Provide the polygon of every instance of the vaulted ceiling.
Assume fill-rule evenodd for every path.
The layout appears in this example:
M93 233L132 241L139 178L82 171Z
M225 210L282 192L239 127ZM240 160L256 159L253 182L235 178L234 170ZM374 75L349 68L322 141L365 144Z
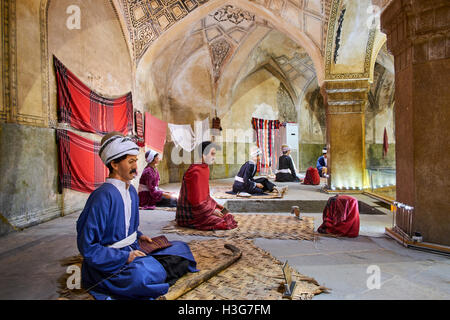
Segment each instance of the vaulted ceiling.
M236 1L202 0L114 0L121 14L134 61L137 64L151 45L163 34L169 30L177 23L196 13L197 17L208 16L212 13L212 19L218 22L227 21L241 27L245 24L249 24L249 20L254 21L259 12L270 16L274 19L282 21L286 28L291 28L301 33L323 54L326 39L328 18L331 0L244 0ZM212 38L216 33L210 30L207 35ZM232 36L237 37L241 34L237 30ZM240 8L247 9L243 13Z
M184 105L198 105L201 99L202 105L227 109L232 100L233 93L241 81L260 68L264 68L281 81L295 102L299 100L313 80L320 85L325 79L345 78L347 72L350 78L371 78L377 54L385 40L379 30L363 29L372 15L367 9L374 5L381 10L390 0L169 0L111 0L114 5L126 39L136 75L138 101L143 95L142 105L153 105L148 97L157 96L162 105L176 105L176 101ZM265 50L264 46L269 43L274 46L274 50ZM197 101L187 101L195 96ZM190 92L189 99L184 92Z

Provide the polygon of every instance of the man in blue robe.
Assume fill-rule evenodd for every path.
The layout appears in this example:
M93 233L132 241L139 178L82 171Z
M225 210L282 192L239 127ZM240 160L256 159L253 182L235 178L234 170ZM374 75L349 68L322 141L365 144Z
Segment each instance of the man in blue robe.
M186 243L179 241L172 241L170 247L153 252L147 255L141 249L139 241L153 241L138 230L139 224L139 197L134 187L129 183L137 174L137 156L139 152L138 146L130 139L119 133L115 132L107 135L102 139L102 145L99 153L102 160L109 168L110 174L106 182L94 191L90 196L77 222L77 243L79 251L83 257L82 274L82 286L97 299L154 299L168 292L169 286L185 273L198 271L196 267L196 263L189 247Z
M320 177L323 177L326 173L327 175L327 150L325 147L322 151L323 155L318 158L316 165L316 167L319 173Z

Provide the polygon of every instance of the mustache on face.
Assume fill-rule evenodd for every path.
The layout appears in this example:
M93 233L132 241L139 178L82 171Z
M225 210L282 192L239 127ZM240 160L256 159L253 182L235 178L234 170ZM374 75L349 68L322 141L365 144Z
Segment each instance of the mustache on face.
M136 169L132 169L130 172L130 174L134 174L133 173L137 174L137 170Z

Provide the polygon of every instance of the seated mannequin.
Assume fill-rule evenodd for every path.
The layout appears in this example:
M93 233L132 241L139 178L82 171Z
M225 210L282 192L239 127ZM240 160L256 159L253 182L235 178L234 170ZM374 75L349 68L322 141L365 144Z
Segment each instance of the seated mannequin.
M177 199L176 194L159 189L160 176L157 167L161 160L159 154L152 150L148 150L145 155L147 163L148 163L141 176L139 183L139 187L138 191L140 208L146 210L152 210L156 207L177 207Z
M297 176L295 166L291 156L290 157L291 150L289 146L287 145L283 145L282 148L283 155L279 157L279 168L276 175L276 180L274 181L283 182L299 182L300 180Z
M327 174L327 150L325 147L322 151L323 155L318 158L317 162L316 167L319 173L320 177L324 177L325 174Z
M151 238L139 232L139 200L137 192L131 183L137 173L137 157L140 148L129 138L124 136L120 133L113 132L102 138L102 146L99 152L102 160L110 171L108 179L90 195L77 221L77 243L79 251L83 257L82 274L82 287L87 290L97 299L154 299L168 292L169 286L185 273L198 271L196 267L196 263L188 245L181 241L173 241L169 247L147 254L142 251L141 245L152 242Z
M254 179L256 172L257 167L256 164L259 159L261 153L260 149L256 148L252 148L250 155L251 159L242 165L238 173L235 178L233 185L233 193L237 193L244 192L250 194L264 194L265 192L269 192L276 191L281 194L284 190L283 188L279 188L271 182L266 178L260 178Z
M232 215L224 210L224 207L220 205L210 196L209 183L209 174L210 176L209 165L214 164L217 146L209 141L202 143L200 151L202 158L202 163L198 164L192 164L184 174L177 206L176 217L177 225L201 230L222 230L233 229L237 227L237 223Z

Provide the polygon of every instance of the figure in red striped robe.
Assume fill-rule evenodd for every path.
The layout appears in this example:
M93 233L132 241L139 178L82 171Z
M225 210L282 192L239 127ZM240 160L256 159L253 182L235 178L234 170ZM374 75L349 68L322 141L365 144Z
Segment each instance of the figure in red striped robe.
M210 173L209 166L213 164L215 160L216 152L218 146L209 141L201 143L200 149L202 157L202 163L196 164L192 164L184 174L179 197L177 206L176 217L177 225L201 230L222 230L233 229L237 227L237 223L232 215L229 213L210 196L209 183L209 177Z

